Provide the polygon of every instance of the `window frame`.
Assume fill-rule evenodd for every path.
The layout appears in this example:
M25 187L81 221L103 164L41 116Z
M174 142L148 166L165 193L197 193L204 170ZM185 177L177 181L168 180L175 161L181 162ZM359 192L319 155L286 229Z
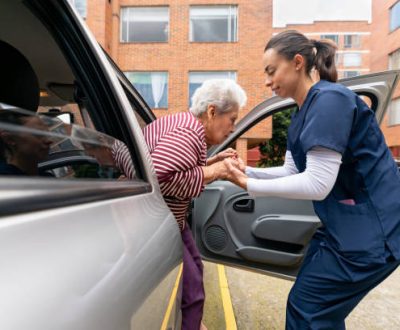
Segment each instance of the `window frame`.
M68 0L69 2L76 10L81 17L86 20L87 16L87 0ZM76 4L79 1L83 3L84 3L84 11L82 12Z
M358 67L362 67L362 53L358 52L345 52L340 54L342 54L342 56L341 63L344 68ZM345 60L346 56L350 56L348 55L357 55L359 58L360 59L359 64L353 65L346 65ZM346 71L350 71L352 70L348 70Z
M400 69L400 48L397 49L389 54L388 59L388 68L389 70L396 69ZM398 65L396 66L393 65L395 55L397 58Z
M400 124L400 97L394 99L392 99L390 104L389 106L388 121L387 126L390 127L399 126ZM393 106L395 105L395 103L398 108L394 110L393 111ZM393 113L395 110L397 113L395 116Z
M345 49L358 48L361 46L361 36L358 34L346 34L345 36L344 34L343 45L343 46ZM349 38L350 38L351 42L350 43L346 43L346 39ZM356 43L353 42L354 40L353 41L354 37L356 39Z
M168 110L169 106L169 72L167 71L140 71L137 70L133 71L125 71L124 73L130 83L141 96L149 107L149 108L153 109L162 110ZM161 95L160 102L163 97L164 93L166 93L166 105L165 107L161 106L156 107L152 107L150 102L147 100L145 98L140 92L138 88L131 82L127 74L136 74L134 73L140 74L144 74L161 73L166 75L166 85L164 88L163 94ZM152 102L153 101L155 103L153 98Z
M343 73L343 78L352 78L356 76L360 75L360 71L356 70L346 70L342 71ZM351 75L349 76L345 73L350 73L348 72L356 73L355 75Z
M131 6L121 6L120 11L120 38L119 42L122 44L133 44L160 43L169 43L170 37L170 6L166 5L152 6L135 6L129 5ZM155 8L166 8L167 10L168 24L167 22L168 31L165 41L153 41L149 40L145 41L129 40L129 37L126 38L126 41L123 40L123 24L125 23L123 20L123 16L124 16L123 12L124 10L128 10L128 14L131 9L142 9L144 8L148 8L146 9ZM129 29L127 26L126 30L129 31ZM128 23L129 21L125 22Z
M339 35L334 33L330 33L332 34L321 34L320 37L321 40L325 39L330 40L336 43L337 46L339 43ZM329 36L333 36L335 39L334 41L331 37L330 39Z
M201 74L214 73L228 73L228 76L229 76L232 74L234 74L234 81L237 81L237 71L235 70L213 70L209 71L189 71L188 74L188 102L189 108L191 105L191 99L193 95L190 94L191 76L191 74L195 74L197 73ZM228 78L224 77L226 78L221 78L222 79L230 79L232 78ZM209 79L206 79L202 81L201 84L205 81ZM220 79L220 78L214 78L216 79ZM211 79L215 79L213 78L208 78Z
M239 41L239 6L236 4L199 4L197 5L190 5L189 8L189 42L192 43L235 43ZM233 31L233 40L229 41L230 40L222 41L209 41L211 40L199 41L193 40L193 32L192 15L191 13L192 9L198 8L207 9L214 8L212 7L217 8L229 7L229 11L233 8L235 8L236 13L235 22L234 26L236 27L236 31ZM228 34L228 38L229 40L229 36ZM229 15L228 18L226 19L229 19Z
M389 9L389 30L391 34L393 32L400 28L400 1L398 1L392 5ZM394 13L393 10L397 10L399 15L399 20L397 26L393 27L392 22L392 13Z

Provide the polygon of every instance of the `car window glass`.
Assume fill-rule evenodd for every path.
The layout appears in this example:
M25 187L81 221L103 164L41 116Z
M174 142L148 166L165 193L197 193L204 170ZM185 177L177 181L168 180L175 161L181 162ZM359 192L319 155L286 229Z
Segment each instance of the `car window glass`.
M107 135L93 129L74 124L67 124L57 117L41 113L36 114L29 111L2 104L0 111L0 175L31 176L66 179L135 179L136 173L128 150L124 143Z
M131 95L129 91L124 88L124 91L131 105L131 107L133 110L133 112L138 123L142 130L147 125L144 119L141 117L136 108L136 106L132 100L133 96Z
M0 30L0 52L2 56L1 66L7 66L1 79L8 82L2 89L0 95L0 133L2 174L47 176L51 178L68 179L119 179L126 177L130 179L144 177L138 170L144 166L133 165L135 161L140 162L141 157L135 154L134 141L120 141L109 135L114 135L122 138L129 135L122 133L122 129L116 125L117 107L108 113L108 108L99 108L96 83L89 83L87 77L83 75L79 57L71 59L71 54L66 52L55 40L52 35L38 18L28 11L24 11L24 19L20 21L20 28L24 33L14 34L12 27ZM22 4L15 4L9 12L10 17L19 17ZM10 23L14 21L0 13L0 17ZM118 155L124 159L119 165L114 158ZM119 153L112 154L116 145L120 147ZM124 143L130 146L129 151ZM122 163L126 168L120 168Z
M281 166L284 162L287 146L287 134L292 115L297 109L296 107L292 107L277 112L260 122L260 123L269 121L270 127L269 125L270 138L263 141L257 145L258 150L259 152L256 158L256 163L252 166L266 167ZM249 157L248 162L253 160Z
M130 103L132 109L136 119L139 124L142 130L146 125L146 120L145 120L139 112L137 102L131 92L128 88L126 84L126 81L123 81L121 77L119 77L119 83L120 83L127 98ZM127 85L131 88L134 86ZM119 76L118 72L115 73Z
M116 75L121 86L130 104L136 119L139 125L142 129L155 118L153 112L149 115L143 107L139 103L132 90L134 88L133 84L129 81L127 77L120 69L113 60L108 54L108 53L103 50L103 51L111 66L113 67L115 75ZM151 112L150 108L147 110ZM135 92L140 95L137 91Z

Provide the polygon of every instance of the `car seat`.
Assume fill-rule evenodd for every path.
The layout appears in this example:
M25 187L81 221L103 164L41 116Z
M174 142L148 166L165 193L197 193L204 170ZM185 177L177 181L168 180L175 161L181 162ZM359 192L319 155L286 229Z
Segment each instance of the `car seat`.
M21 52L14 47L0 39L0 55L1 59L0 68L0 102L24 109L36 112L39 104L40 95L40 91L38 79L32 67L29 62Z

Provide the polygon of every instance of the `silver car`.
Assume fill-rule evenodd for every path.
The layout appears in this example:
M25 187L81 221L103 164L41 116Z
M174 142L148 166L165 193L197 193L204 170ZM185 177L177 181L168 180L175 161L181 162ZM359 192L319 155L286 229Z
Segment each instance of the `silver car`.
M179 230L175 220L162 198L141 129L155 118L152 112L121 71L106 55L67 0L1 0L0 5L0 172L0 329L178 329L180 322L180 292L182 245ZM219 181L209 185L200 197L194 201L191 217L192 230L203 257L208 260L259 271L269 275L294 278L303 259L309 240L320 224L309 202L273 198L250 198L246 192L228 182ZM399 72L394 71L343 80L345 84L368 99L378 118L382 119L393 89L397 82ZM239 123L238 128L224 144L209 151L214 153L231 145L252 126L278 111L283 111L293 106L293 101L273 97L260 104ZM130 172L121 172L121 161L129 164Z

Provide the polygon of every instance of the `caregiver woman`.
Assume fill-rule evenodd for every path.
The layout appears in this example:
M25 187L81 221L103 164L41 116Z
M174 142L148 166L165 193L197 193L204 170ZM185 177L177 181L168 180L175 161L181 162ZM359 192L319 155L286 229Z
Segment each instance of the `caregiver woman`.
M266 77L266 86L281 97L292 97L300 108L293 116L288 132L287 152L283 166L268 169L246 168L245 174L230 166L230 174L238 185L246 189L253 196L275 196L294 199L308 199L313 201L314 209L323 225L314 236L296 281L288 297L286 319L286 329L345 329L344 320L365 295L394 271L399 264L400 256L400 175L371 109L352 91L336 82L337 76L335 65L335 47L327 41L310 40L296 31L285 31L273 37L266 46L263 61ZM314 67L321 79L317 82L313 81L311 73Z

